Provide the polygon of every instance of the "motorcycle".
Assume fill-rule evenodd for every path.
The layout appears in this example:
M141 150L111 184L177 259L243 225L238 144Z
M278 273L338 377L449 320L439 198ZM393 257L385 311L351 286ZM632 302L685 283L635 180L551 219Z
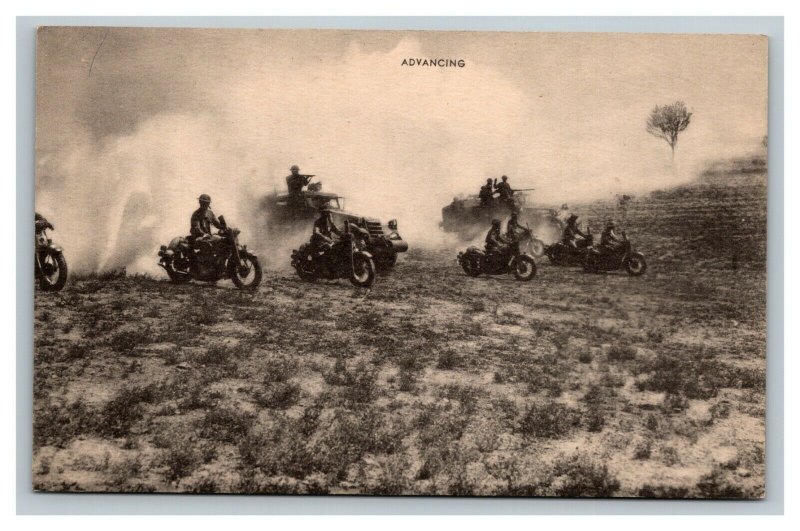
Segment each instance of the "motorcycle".
M567 245L561 241L545 247L544 253L553 265L564 266L580 266L584 264L588 250L592 247L594 238L590 229L587 228L587 233L586 238L576 239L576 246Z
M38 282L41 289L45 291L59 291L65 286L68 272L66 261L61 247L54 244L47 234L46 228L54 228L49 223L46 227L37 227L35 243L35 278Z
M521 243L519 239L515 239L499 252L488 253L475 246L470 247L465 251L458 254L457 260L467 275L474 277L484 274L498 274L513 273L517 280L529 281L536 275L537 267L534 258L530 255L522 251L520 247Z
M643 254L634 250L630 241L624 231L621 231L622 240L616 248L612 249L594 247L588 250L585 257L584 265L584 271L591 273L595 273L605 271L613 271L625 269L630 276L639 276L645 273L647 269L647 264Z
M544 242L536 237L528 225L525 227L519 227L516 233L512 237L520 242L520 249L525 253L529 254L535 258L539 258L545 254L545 246Z
M219 221L222 227L218 232L220 239L214 240L195 239L190 236L173 238L167 246L162 245L158 253L160 258L159 265L164 268L172 282L179 284L192 280L214 282L229 277L238 289L256 289L262 278L262 269L257 256L238 242L239 229L227 226L224 216L220 216Z
M305 243L298 249L291 252L291 263L300 278L305 281L312 282L317 279L333 280L347 277L353 285L364 288L369 288L374 284L376 275L375 263L371 254L366 249L369 233L365 230L345 220L345 227L342 237L334 241L330 247L321 251L310 243Z

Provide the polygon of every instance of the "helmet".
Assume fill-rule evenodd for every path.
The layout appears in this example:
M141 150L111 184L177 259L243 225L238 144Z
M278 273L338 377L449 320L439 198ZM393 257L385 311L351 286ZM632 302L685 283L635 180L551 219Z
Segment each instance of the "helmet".
M290 169L290 171L299 171L300 169L298 165L292 165Z
M491 223L493 227L502 225L501 224L501 221L498 219L493 219Z
M211 203L211 199L209 195L207 194L201 194L198 199L200 203Z
M491 178L487 178L487 184L491 184L492 183L492 179Z
M503 175L502 178L503 181L505 181L509 178L505 175Z
M567 210L568 209L568 205L565 203L561 205L561 209L563 210Z
M568 219L568 221L574 221L578 219L578 215L574 214L571 214Z
M610 228L612 229L616 227L615 221L609 220L606 225L606 228Z

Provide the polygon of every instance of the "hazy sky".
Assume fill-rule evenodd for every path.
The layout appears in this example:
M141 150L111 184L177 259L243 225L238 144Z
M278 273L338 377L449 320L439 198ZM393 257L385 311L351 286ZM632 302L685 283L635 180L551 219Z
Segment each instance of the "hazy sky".
M441 209L456 194L474 193L486 178L508 174L514 186L537 187L537 199L547 204L663 187L690 178L707 159L746 154L756 148L767 130L767 39L753 36L435 32L370 32L69 28L43 28L39 34L37 61L37 208L49 212L65 230L79 231L103 225L97 246L71 241L77 261L89 268L152 261L150 246L170 235L182 234L199 192L211 193L218 212L244 217L243 201L280 186L292 163L320 176L326 189L347 195L350 208L385 219L396 216L415 238L436 231ZM690 126L680 137L673 166L666 143L645 133L645 120L652 106L682 99L694 114ZM464 68L401 66L404 58L464 59ZM121 244L132 216L144 240Z

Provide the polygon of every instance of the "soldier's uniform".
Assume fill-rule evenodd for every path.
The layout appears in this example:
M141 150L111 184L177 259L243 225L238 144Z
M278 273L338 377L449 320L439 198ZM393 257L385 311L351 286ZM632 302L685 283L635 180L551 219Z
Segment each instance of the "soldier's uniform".
M601 235L600 244L601 249L607 251L612 251L616 249L622 241L616 234L614 230L616 228L613 226L607 226L604 230Z
M508 242L502 235L500 225L493 225L491 229L488 232L485 239L485 249L487 253L494 253L504 248Z
M42 231L46 229L53 229L53 227L45 217L35 212L35 231L37 234Z
M311 240L312 247L320 251L330 247L334 236L341 236L341 232L332 221L328 215L322 215L314 222Z
M562 234L562 243L573 247L577 247L577 237L584 239L588 236L577 227L577 217L571 217L568 220Z
M191 218L190 235L196 240L202 238L213 242L222 239L218 236L211 233L211 226L221 230L222 226L211 209L207 207L200 207L192 214Z
M499 193L499 200L513 209L514 205L513 196L514 192L507 180L499 182L495 187L495 192Z
M489 182L480 188L479 197L480 201L482 205L489 205L492 201L494 197L493 186L490 180Z
M307 184L305 176L298 174L291 174L286 177L288 191L291 196L297 196L301 195L303 187Z
M516 238L519 231L523 229L523 228L519 223L516 217L511 217L507 223L506 228L506 238L512 239Z

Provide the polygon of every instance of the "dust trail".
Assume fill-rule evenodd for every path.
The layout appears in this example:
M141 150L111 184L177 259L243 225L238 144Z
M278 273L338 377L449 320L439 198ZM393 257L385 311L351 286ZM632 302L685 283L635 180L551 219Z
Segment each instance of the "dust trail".
M690 180L707 158L739 153L761 139L764 124L729 126L723 111L731 111L730 121L738 119L749 103L715 102L704 95L708 84L719 80L697 67L698 77L660 91L632 93L629 99L587 91L578 67L584 59L573 51L560 56L553 37L529 36L531 50L548 49L565 65L555 72L545 59L531 56L531 66L513 68L494 57L519 57L513 36L495 36L499 43L489 55L458 35L433 37L422 34L363 34L284 32L219 32L84 28L83 32L109 32L89 80L85 74L98 39L76 39L63 28L42 33L38 63L36 208L54 222L73 272L101 271L125 266L132 272L158 273L155 254L159 245L188 232L188 221L200 192L212 195L212 209L243 230L241 240L260 253L271 267L286 267L290 251L309 236L299 233L268 241L257 207L262 195L285 188L284 178L291 163L319 176L324 189L346 197L346 209L362 215L398 220L400 233L412 247L455 248L462 244L440 230L441 210L454 196L475 193L486 178L508 174L514 187L534 187L533 201L542 207L612 197L623 192L636 194ZM677 147L677 166L670 163L667 147L644 133L644 118L653 104L674 96L685 99L696 115ZM466 49L464 69L401 68L403 58L426 56L439 50ZM622 85L648 65L625 66L611 53L616 71L598 70L588 82L600 87ZM669 70L651 73L656 79L673 80L675 76ZM758 84L739 92L760 96ZM612 61L588 47L596 61ZM666 45L650 54L676 53Z

